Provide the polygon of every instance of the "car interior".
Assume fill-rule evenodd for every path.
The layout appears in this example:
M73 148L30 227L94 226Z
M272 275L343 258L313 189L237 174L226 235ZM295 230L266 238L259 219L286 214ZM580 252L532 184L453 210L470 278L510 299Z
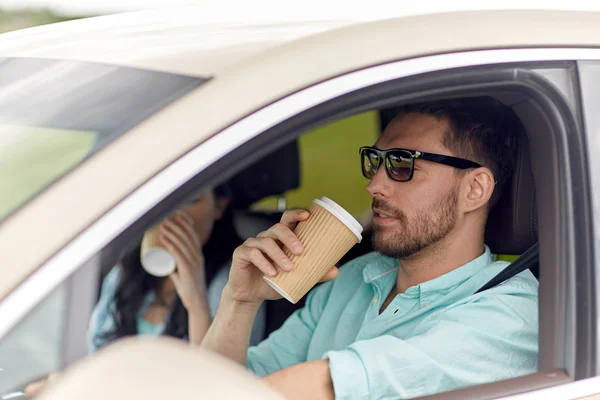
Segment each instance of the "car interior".
M552 119L547 118L546 113L531 95L521 90L512 90L502 87L476 91L456 90L449 94L420 96L424 99L485 95L494 97L512 108L522 122L527 134L518 156L515 172L498 203L489 215L485 240L492 252L500 257L521 255L536 247L538 242L538 230L554 226L554 222L548 219L542 221L539 215L556 215L556 204L552 202L539 203L540 193L548 198L554 193L555 187L551 184L553 176L543 178L543 184L536 185L536 177L540 176L539 170L545 168L544 154L553 154L555 142L548 140L549 134L557 129ZM289 193L301 189L309 183L302 180L302 149L299 143L303 135L313 129L325 127L318 134L327 135L327 123L348 118L362 112L375 112L377 116L377 134L381 134L386 125L394 117L396 108L403 100L391 105L389 101L383 106L348 109L329 118L322 118L301 128L285 128L295 133L264 147L259 157L255 155L234 168L234 172L225 174L232 188L236 230L242 241L266 229L278 221L286 207ZM115 239L100 255L101 272L98 276L98 288L107 272L117 263L121 255L139 242L142 232L174 208L183 197L198 187L197 182L189 182L177 196L165 199L163 203L131 227L129 231ZM267 302L267 315L266 336L281 326L288 316L303 305L304 301L293 304L284 299ZM372 250L369 220L360 218L364 226L363 241L349 251L338 264L342 269L345 263ZM558 273L550 261L545 265L544 273L540 273L540 262L536 252L534 257L528 257L525 264L541 282L544 275L552 285ZM348 173L359 174L358 145L356 152L343 155L355 162L356 168ZM255 207L257 203L269 197L276 199L274 207L268 208ZM215 170L205 173L213 179L218 176L221 165L216 165ZM550 338L540 328L540 343ZM269 140L270 135L264 135L264 141ZM546 252L547 261L552 255ZM363 141L362 145L373 144ZM553 244L546 242L545 247ZM327 179L327 172L322 175Z
M286 193L301 187L300 158L298 141L296 139L255 162L229 180L232 191L236 229L239 237L243 240L253 237L278 222L286 207ZM486 231L486 242L495 255L521 255L537 243L537 214L534 177L531 168L528 143L525 139L517 159L517 166L514 175L497 205L490 214ZM265 337L280 327L291 314L304 305L305 297L294 305L284 299L267 302L267 320ZM364 229L363 240L352 248L338 263L340 267L352 259L373 251L371 241L371 226L367 219ZM382 133L397 111L395 107L378 110L378 134ZM270 196L278 197L277 208L269 210L252 208L253 204ZM105 258L102 263L103 270L98 284L118 260L114 255L112 260ZM539 280L539 269L538 260L526 265ZM520 103L520 99L509 98L503 98L503 102L515 102Z
M242 241L255 236L260 232L265 230L279 221L285 208L285 202L280 203L280 209L268 210L254 210L250 207L258 201L270 196L276 196L284 201L286 192L299 188L301 183L299 151L298 143L294 141L261 159L234 176L229 183L232 193L232 199L234 210L234 223L238 236ZM294 310L302 306L303 301L296 304L292 304L285 301L269 301L267 305L267 316L265 336L277 329ZM103 252L102 269L98 285L98 291L103 280L106 275L118 261L122 255L126 253L133 247L138 245L140 238L131 241L119 251ZM278 168L271 167L278 164Z

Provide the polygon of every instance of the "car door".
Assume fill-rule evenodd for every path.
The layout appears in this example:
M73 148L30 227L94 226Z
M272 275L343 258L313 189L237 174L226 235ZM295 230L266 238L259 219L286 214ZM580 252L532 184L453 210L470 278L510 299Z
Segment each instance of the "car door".
M437 96L487 90L491 87L524 91L528 101L543 110L542 118L533 122L550 127L552 136L545 137L551 147L547 155L533 146L538 159L547 158L546 170L537 170L538 190L543 200L537 211L545 217L540 219L541 268L548 273L542 273L540 299L540 373L529 376L475 387L445 395L460 398L477 396L482 398L519 393L546 386L587 382L597 374L595 349L597 316L584 307L595 304L595 283L592 279L595 235L588 222L591 212L589 178L585 168L589 150L583 146L584 142L576 64L577 60L596 60L600 58L596 50L554 48L465 51L412 58L364 68L353 72L338 71L333 77L323 78L332 71L323 72L322 79L302 83L302 88L280 93L270 104L244 105L255 112L243 113L244 106L232 111L232 115L209 116L210 110L203 113L215 135L167 165L158 173L84 228L76 237L46 261L0 303L0 316L10 315L10 324L4 324L4 333L25 316L30 308L75 271L83 267L122 237L138 235L158 216L163 214L194 187L225 179L264 153L274 150L312 126L361 111L421 98L434 92ZM223 91L230 83L215 81L210 93L197 93L201 100ZM155 121L162 128L174 122L177 112ZM80 326L86 322L74 317L67 325ZM577 395L591 395L592 391L580 391ZM220 101L228 101L223 94Z
M193 180L195 185L206 184L211 180L226 178L233 170L222 173L224 165L230 164L231 160L247 157L246 164L252 161L250 154L275 148L300 133L307 120L312 124L346 113L351 109L357 110L373 106L370 99L391 100L386 93L392 84L398 84L397 90L408 96L422 96L428 76L421 75L445 72L435 67L440 60L426 57L397 63L396 68L382 67L378 74L369 69L345 75L311 87L287 97L234 124L172 164L129 196L127 200L138 205L141 220L150 218L143 210L154 207L155 212L168 208L168 204L185 194L185 186ZM560 78L552 82L553 77L569 78L571 64L562 62L571 59L572 55L546 52L542 60L527 58L526 52L515 50L470 53L468 59L463 54L445 55L444 65L461 69L463 85L465 76L475 77L476 86L483 87L496 83L509 87L508 81L493 76L494 68L527 71L540 79L539 85L547 84L546 90L553 90L558 99L547 98L565 107L561 121L565 124L569 123L570 102L568 89L572 86L560 84ZM526 378L519 378L512 383L502 382L464 390L477 390L484 397L494 394L508 393L571 380L578 377L568 375L569 368L585 372L586 356L564 357L567 351L576 351L577 345L570 347L568 342L558 334L547 333L540 341L540 373ZM58 274L71 268L76 270L82 266L77 263L82 259L93 259L92 249L81 246L87 235L104 236L107 243L122 232L139 230L141 226L120 219L129 204L125 201L119 204L62 251L89 252L69 260L63 257L60 264L51 260L43 267ZM560 297L549 287L549 296L541 296L541 326L552 326L556 321L553 314L561 312L550 304L544 304L543 299ZM460 89L453 69L450 74L438 76L435 85L439 90ZM546 262L540 267L549 274L542 275L550 287L553 282L553 262ZM577 327L579 331L585 327L582 320L573 321L566 318L561 325L569 329ZM572 293L561 298L569 307L582 301ZM32 295L26 286L21 286L12 294L17 296ZM508 57L515 62L529 61L534 64L523 66L503 63ZM502 63L491 67L489 60L502 55ZM577 232L563 228L558 230L563 235L573 235ZM558 201L559 213L568 213L569 209ZM556 274L572 273L562 267L557 269ZM32 282L44 276L38 273L31 277ZM295 126L284 125L281 121L293 122L296 118ZM556 250L560 253L569 250L560 245ZM336 79L343 79L345 85L336 85ZM558 61L562 63L546 65L546 61ZM361 100L357 103L355 93L361 93ZM547 344L558 342L562 349ZM333 112L323 113L325 108L330 106ZM551 238L546 238L547 245L552 246ZM544 311L551 315L544 320ZM552 222L540 220L540 225ZM545 62L536 65L536 60ZM339 103L332 108L334 101ZM482 67L484 59L487 65ZM549 224L549 229L556 229ZM566 317L565 313L558 316ZM543 186L537 189L543 191Z

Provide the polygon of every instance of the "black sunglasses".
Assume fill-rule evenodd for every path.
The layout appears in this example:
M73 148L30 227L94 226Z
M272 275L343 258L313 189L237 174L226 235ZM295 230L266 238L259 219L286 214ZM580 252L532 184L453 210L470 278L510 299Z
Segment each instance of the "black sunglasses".
M406 182L411 180L413 176L415 159L421 159L461 169L479 168L481 165L472 161L450 156L422 152L413 150L398 148L383 150L378 149L374 147L361 147L360 150L362 170L363 175L368 179L372 179L376 174L384 159L385 168L388 175L392 180L400 182Z

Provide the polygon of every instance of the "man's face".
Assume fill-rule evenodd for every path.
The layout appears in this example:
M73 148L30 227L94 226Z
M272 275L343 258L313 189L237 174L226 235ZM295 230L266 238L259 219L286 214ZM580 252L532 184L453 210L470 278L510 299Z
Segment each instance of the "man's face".
M406 258L440 242L455 228L457 218L458 196L458 177L452 167L422 160L416 160L413 178L407 182L396 182L388 177L383 163L367 188L373 199L374 224L373 231L373 243L375 250L385 255L397 258ZM442 143L443 134L447 128L447 123L433 117L417 114L407 114L393 120L387 127L375 146L380 149L403 148L446 155L454 155Z

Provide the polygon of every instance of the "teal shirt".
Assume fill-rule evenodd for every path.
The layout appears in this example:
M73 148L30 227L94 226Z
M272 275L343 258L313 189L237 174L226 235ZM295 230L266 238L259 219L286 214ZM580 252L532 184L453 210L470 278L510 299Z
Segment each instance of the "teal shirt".
M463 266L437 278L410 288L405 293L397 295L382 314L378 311L397 282L399 260L371 253L352 261L340 269L338 278L319 286L309 294L304 308L294 313L279 330L248 352L248 367L261 377L295 364L327 358L337 399L385 399L410 398L518 376L536 372L538 356L538 283L530 271L523 272L500 285L478 294L472 294L509 263L494 262L487 245L484 254Z

